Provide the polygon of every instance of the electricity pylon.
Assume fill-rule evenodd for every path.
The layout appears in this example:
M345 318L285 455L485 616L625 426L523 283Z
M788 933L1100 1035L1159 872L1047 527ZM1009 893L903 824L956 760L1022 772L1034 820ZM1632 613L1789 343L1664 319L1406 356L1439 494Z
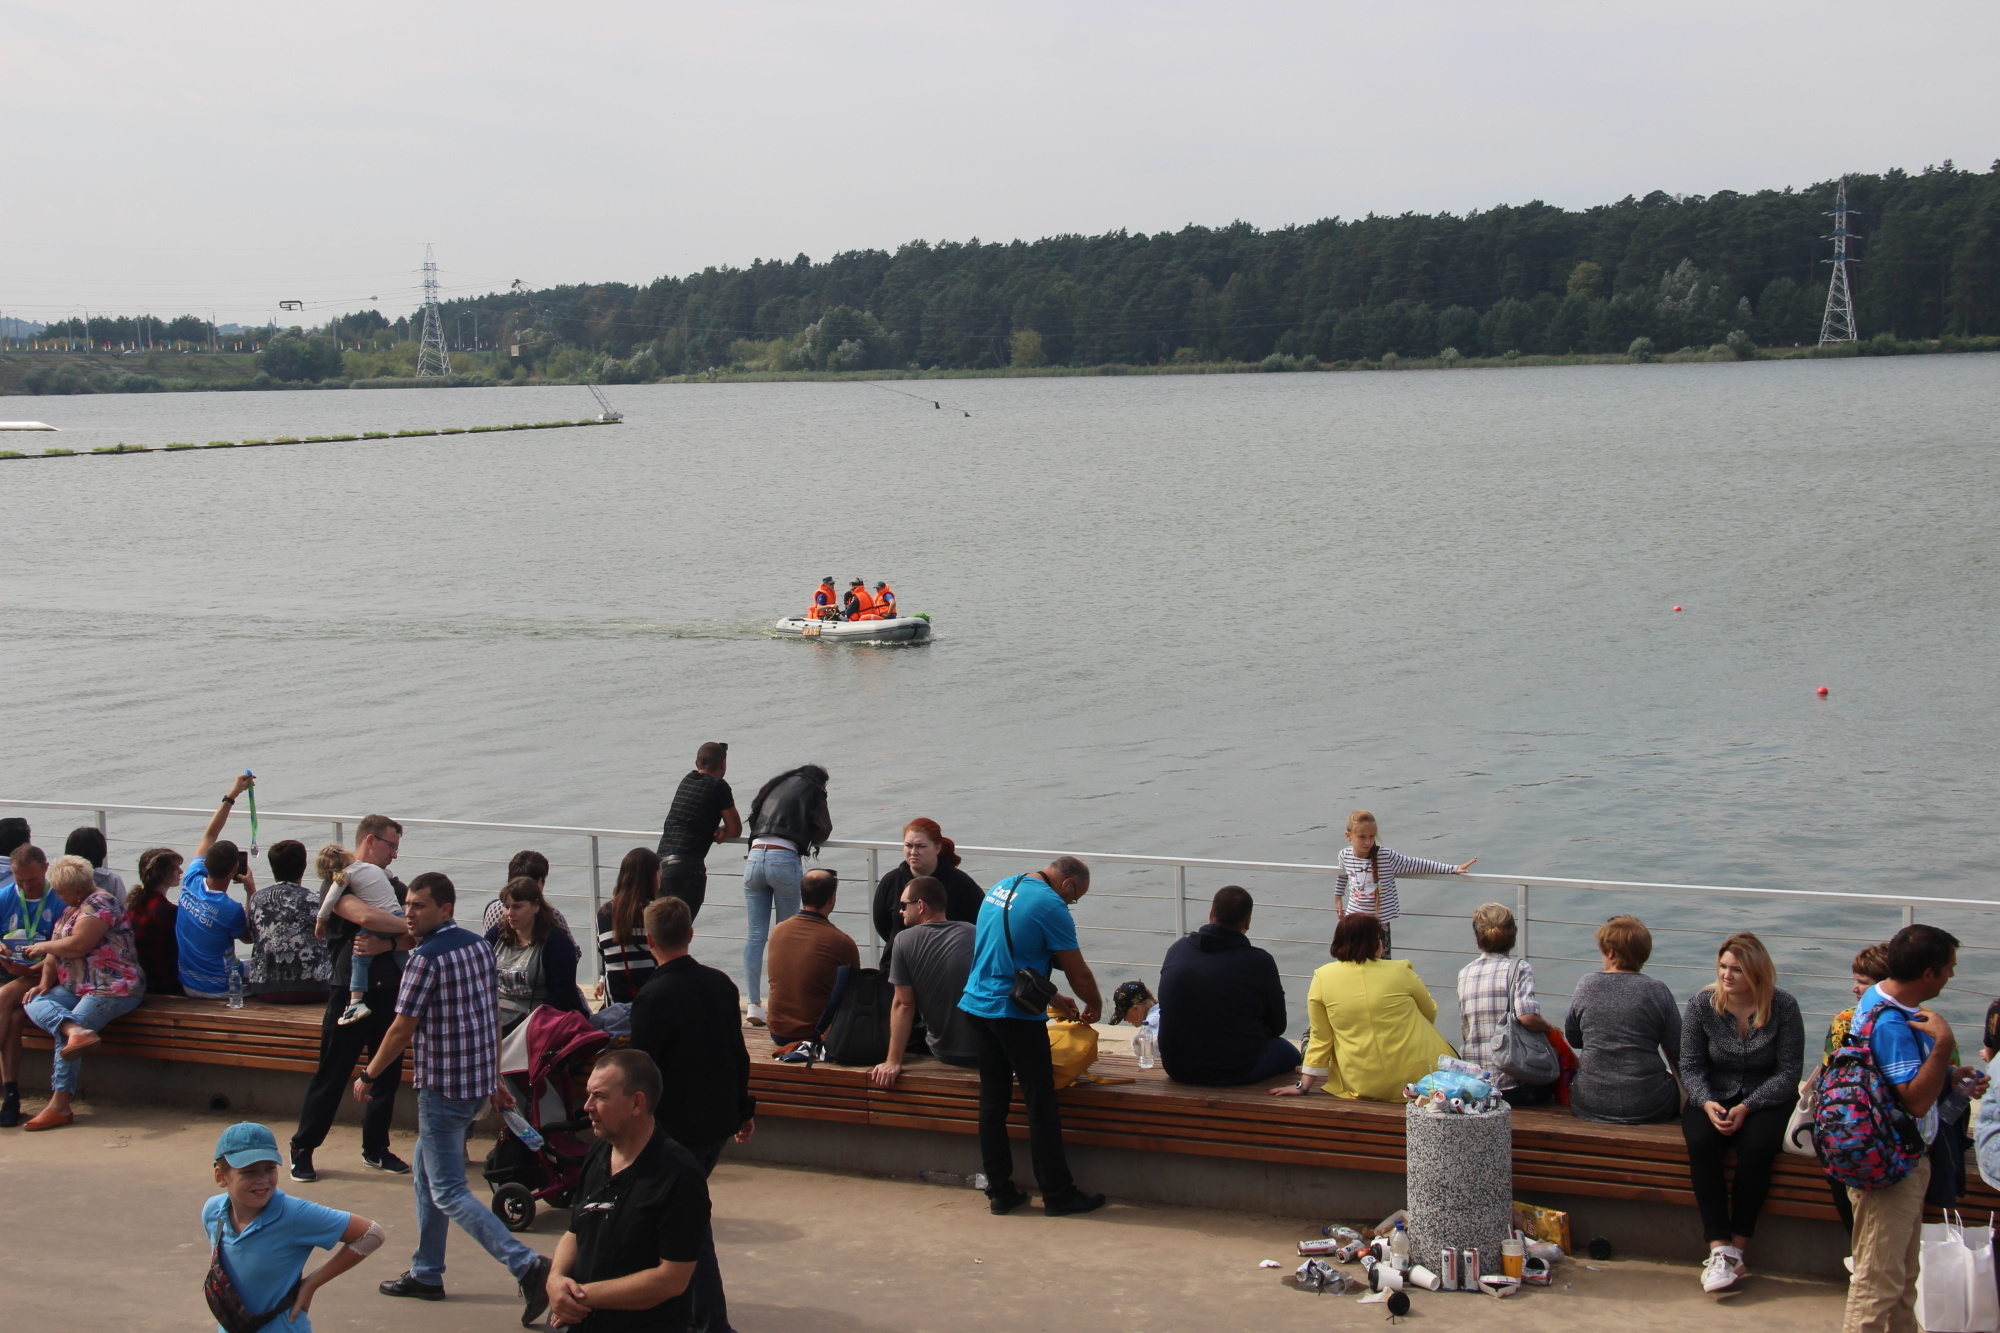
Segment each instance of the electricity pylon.
M1839 184L1835 209L1831 215L1835 220L1835 229L1831 237L1835 246L1834 258L1830 260L1832 273L1819 342L1823 345L1858 341L1849 279L1847 245L1849 239L1861 239L1847 229L1848 210L1844 177Z
M431 246L427 244L425 261L423 265L423 325L416 371L416 378L445 378L452 372L444 343L438 300L437 268Z

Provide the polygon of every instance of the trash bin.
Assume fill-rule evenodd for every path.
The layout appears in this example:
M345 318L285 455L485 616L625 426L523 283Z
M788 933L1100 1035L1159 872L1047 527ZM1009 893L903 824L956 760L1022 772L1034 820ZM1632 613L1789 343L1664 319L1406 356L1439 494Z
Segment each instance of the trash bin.
M1483 1272L1500 1272L1500 1246L1512 1230L1512 1191L1511 1108L1503 1102L1495 1111L1464 1114L1438 1114L1421 1109L1421 1103L1411 1103L1406 1111L1406 1197L1412 1261L1440 1274L1446 1271L1440 1251L1478 1247Z

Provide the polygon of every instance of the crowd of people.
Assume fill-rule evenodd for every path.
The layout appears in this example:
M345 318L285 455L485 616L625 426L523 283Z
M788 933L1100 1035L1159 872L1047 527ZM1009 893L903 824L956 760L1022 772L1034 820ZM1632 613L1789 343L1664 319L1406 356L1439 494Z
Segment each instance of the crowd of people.
M103 833L82 827L50 861L20 819L1 820L0 1127L22 1124L18 1081L25 1024L46 1030L56 1046L49 1102L22 1127L35 1132L71 1124L83 1055L149 993L323 1005L320 1057L285 1156L290 1180L306 1184L344 1094L361 1101L363 1162L414 1179L419 1240L407 1272L379 1286L387 1296L442 1300L446 1237L456 1223L519 1282L525 1318L611 1329L616 1311L659 1310L672 1326L727 1331L726 1299L708 1225L707 1180L725 1146L755 1133L745 1029L765 1028L776 1060L813 1061L861 963L858 943L835 923L837 872L804 866L832 834L825 769L805 764L766 781L751 803L744 874L746 990L689 954L712 846L741 832L723 744L708 743L674 792L658 849L632 848L595 923L599 1006L577 984L581 945L547 897L548 858L523 850L475 930L458 924L455 885L438 872L395 878L403 826L382 814L358 822L353 847L326 846L315 859L291 839L269 848L270 885L259 888L248 853L221 835L249 777L234 781L186 861L164 846L142 853L134 887L107 868ZM1511 909L1484 903L1469 921L1475 955L1457 974L1458 1041L1438 1029L1439 1006L1412 965L1390 955L1398 875L1463 873L1470 865L1416 860L1379 845L1375 817L1358 810L1347 823L1330 960L1312 975L1297 1042L1276 960L1248 936L1256 903L1240 885L1217 890L1203 926L1168 947L1156 996L1140 981L1118 987L1108 1018L1141 1025L1169 1080L1396 1103L1446 1055L1495 1071L1498 1095L1519 1109L1562 1102L1575 1117L1616 1125L1679 1121L1708 1252L1701 1285L1716 1292L1740 1281L1801 1090L1805 1020L1761 940L1745 931L1720 944L1713 981L1683 1003L1645 970L1654 942L1643 920L1617 915L1595 932L1603 967L1578 981L1560 1027L1544 1018ZM888 1051L868 1077L887 1089L921 1058L979 1072L979 1148L993 1214L1023 1206L1006 1120L1016 1086L1026 1107L1032 1175L1048 1216L1080 1215L1105 1203L1070 1174L1050 1053L1050 1017L1093 1023L1108 1014L1072 912L1090 889L1090 867L1072 856L980 889L934 820L906 824L902 860L871 888L890 1002ZM1908 1328L1924 1204L1952 1205L1964 1191L1969 1135L1985 1168L2000 1176L2000 1107L1968 1124L1996 1038L1989 1032L1977 1066L1960 1062L1949 1024L1928 1006L1954 976L1958 940L1934 926L1912 925L1853 959L1855 1006L1834 1019L1822 1063L1863 1042L1925 1146L1922 1163L1887 1189L1829 1188L1852 1237L1849 1328ZM628 1036L592 1073L585 1106L597 1136L567 1232L551 1261L515 1239L466 1183L466 1140L483 1113L513 1105L496 1063L502 1036L545 1007ZM217 1146L218 1195L205 1210L217 1268L256 1310L274 1290L304 1312L316 1287L370 1251L376 1224L290 1200L276 1190L277 1138L261 1126L235 1126ZM265 1243L348 1247L304 1282L273 1288L282 1263L249 1256L249 1219L280 1205L287 1221ZM419 1123L414 1166L390 1151L389 1130L405 1060L412 1062ZM1530 1078L1508 1043L1547 1042L1559 1074Z

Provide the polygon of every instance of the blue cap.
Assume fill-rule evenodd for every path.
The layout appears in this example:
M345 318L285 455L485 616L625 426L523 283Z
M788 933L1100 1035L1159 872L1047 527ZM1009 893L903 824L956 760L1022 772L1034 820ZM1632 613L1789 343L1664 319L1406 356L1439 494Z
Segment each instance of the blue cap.
M254 1122L242 1122L226 1128L216 1142L215 1157L224 1160L232 1167L243 1168L265 1161L282 1162L283 1158L272 1130L262 1124Z

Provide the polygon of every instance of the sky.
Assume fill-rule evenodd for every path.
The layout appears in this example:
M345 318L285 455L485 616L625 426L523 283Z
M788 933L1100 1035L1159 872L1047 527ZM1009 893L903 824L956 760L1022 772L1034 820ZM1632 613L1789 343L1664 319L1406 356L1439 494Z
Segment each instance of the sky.
M11 0L0 15L9 145L0 158L0 314L47 321L84 310L263 322L283 299L304 301L304 322L374 306L392 317L416 307L425 244L434 244L445 295L685 274L707 267L933 240L994 240L1246 221L1267 229L1336 215L1473 210L1537 199L1576 208L1658 190L1684 195L1778 187L1948 160L1983 171L2000 155L2000 80L1991 75L2000 5L1941 0L1912 5L1685 0L1667 4L1539 3L1012 3L545 3L292 5Z

